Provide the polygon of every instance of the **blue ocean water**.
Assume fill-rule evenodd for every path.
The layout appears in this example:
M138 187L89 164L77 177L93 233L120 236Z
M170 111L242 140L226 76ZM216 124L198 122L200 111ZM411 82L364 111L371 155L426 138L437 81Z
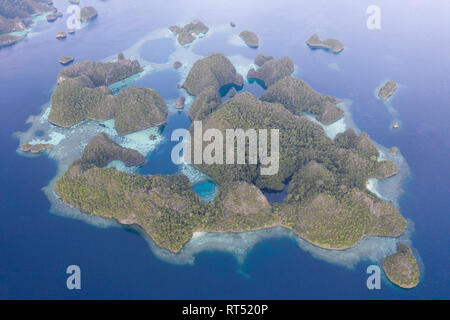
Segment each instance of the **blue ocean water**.
M64 41L55 41L54 34L65 29L65 17L51 24L44 22L37 25L27 39L11 47L0 49L0 140L2 144L0 163L1 194L0 213L0 299L25 298L149 298L153 299L174 298L256 298L290 299L303 298L410 299L449 298L449 266L450 116L449 102L450 42L450 4L446 1L377 1L381 9L382 30L368 30L366 9L372 1L269 1L221 2L190 1L189 7L182 1L105 1L85 0L82 5L94 5L100 13L97 19ZM218 33L197 41L193 52L203 55L218 51L230 56L240 54L252 60L258 53L280 57L289 54L298 68L295 73L320 92L352 100L351 110L355 123L376 141L386 147L397 146L409 164L411 175L404 185L404 193L400 199L400 212L415 224L412 242L424 265L422 282L413 290L403 290L383 280L382 290L367 290L365 269L372 261L362 261L352 270L317 259L299 248L293 239L285 237L263 240L251 250L242 265L230 254L214 251L197 253L194 265L175 265L156 258L145 239L133 229L116 227L99 228L84 222L49 213L50 204L42 190L56 174L57 164L46 156L24 157L17 154L18 141L12 133L27 130L27 116L41 113L41 105L48 102L58 73L62 68L57 61L60 55L74 55L77 60L99 60L122 51L153 30L199 18L208 25L237 23L236 31L247 29L255 31L261 39L261 46L257 50L240 46ZM310 50L303 42L314 32L340 39L347 47L337 56L321 50ZM165 142L151 154L141 173L173 173L177 171L166 158L158 158L158 152L169 156L170 142ZM375 97L375 88L386 79L394 79L401 85L389 108ZM65 269L70 264L80 265L82 272L82 290L67 291ZM161 77L176 85L169 88L163 85L157 88L166 99L177 98L176 82L180 81L168 72ZM169 120L162 134L169 128L189 127L189 120L184 113L176 113ZM158 86L156 73L140 80L142 85ZM389 128L394 120L401 120L401 129L395 132ZM55 6L63 10L68 4L66 0L54 0ZM247 90L262 93L256 83ZM168 52L165 43L159 52Z

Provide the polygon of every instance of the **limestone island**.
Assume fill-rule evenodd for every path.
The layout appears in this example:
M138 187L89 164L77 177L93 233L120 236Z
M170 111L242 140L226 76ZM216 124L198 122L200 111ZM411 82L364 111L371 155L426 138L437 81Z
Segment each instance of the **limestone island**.
M33 15L53 12L57 11L54 7L48 6L42 3L42 1L32 0L22 1L8 0L0 1L0 47L12 45L24 39L24 36L21 36L10 34L14 32L25 31L33 24L33 20L31 18Z
M226 85L234 85L238 87L242 87L244 82L243 77L238 73L233 65L226 56L220 53L214 53L196 62L195 62L182 86L185 89L192 95L197 96L207 87L212 86L218 91L221 88Z
M36 154L48 149L52 148L54 146L51 144L36 144L32 145L28 143L26 143L21 146L21 150L24 152L30 152L34 154Z
M344 48L344 47L343 43L336 39L330 38L326 40L322 41L317 34L313 34L306 42L311 48L319 48L332 51L332 52L337 54L337 53L341 52Z
M173 65L174 69L179 69L182 65L182 63L178 61L175 61Z
M397 155L398 151L398 148L394 146L394 147L391 148L389 152L391 155Z
M47 15L46 19L48 22L52 22L56 21L58 17L54 14L51 14Z
M88 7L83 7L80 12L80 18L82 22L87 22L97 17L98 13L96 9L95 8L91 6L86 6Z
M184 107L185 100L185 96L181 96L181 97L177 99L176 104L176 109L183 109Z
M63 65L66 65L74 61L74 58L70 56L62 56L59 58L59 62Z
M279 60L272 57L267 57L260 55L258 55L255 60L255 64L260 66L256 71L253 67L247 72L247 78L257 80L261 83L264 88L270 87L274 83L283 78L290 75L294 72L294 63L290 57L285 57Z
M383 100L386 101L395 91L397 87L397 83L395 81L391 80L389 81L387 81L380 89L378 93L378 97Z
M218 129L225 135L225 129L241 129L262 128L279 130L279 171L273 175L261 175L262 163L228 164L195 164L197 168L211 177L219 186L219 193L211 203L203 202L193 190L187 177L179 174L165 175L152 174L148 175L133 174L106 167L110 161L119 160L131 165L142 163L126 149L113 145L106 135L94 137L85 148L82 157L74 162L55 185L55 191L64 203L75 207L86 213L114 219L121 223L139 225L159 247L178 253L196 232L241 232L283 226L307 241L322 248L340 250L356 246L366 236L400 237L406 227L406 221L394 205L378 198L365 187L369 178L389 177L397 172L397 166L389 160L377 161L379 153L366 133L357 134L351 129L337 135L334 140L326 135L321 125L310 120L302 114L301 110L312 108L315 102L325 104L317 113L322 116L328 105L337 100L314 91L305 84L287 76L279 80L292 82L290 89L283 93L284 84L270 86L271 94L261 100L249 93L238 94L222 103L219 92L223 87L234 83L238 77L235 68L224 55L216 53L197 61L190 70L183 87L196 96L189 112L190 119L203 119L203 133L210 128ZM77 115L74 120L70 116L68 123L75 123L86 117L97 117L100 113L104 119L114 115L119 133L120 127L115 111L124 114L129 121L128 125L138 128L143 115L157 115L160 111L156 105L135 117L134 113L142 109L136 109L128 102L126 110L105 108L101 103L107 98L113 106L115 99L93 84L105 84L104 74L94 79L89 78L91 68L77 68L77 78L71 78L66 74L54 93L49 121L66 120L66 115ZM286 197L282 203L270 203L261 190L286 190ZM75 84L76 90L57 92L61 86L70 85L72 81L78 81L86 85ZM214 149L215 154L226 151L225 141L221 141L222 148ZM121 91L118 95L130 88L131 92L126 94L131 99L136 88L129 87ZM83 100L89 94L94 90L95 95ZM299 95L296 88L297 85L302 91ZM74 69L77 64L64 69ZM82 115L78 116L79 110L84 110ZM204 141L203 150L209 144ZM69 99L68 103L60 102ZM193 131L193 123L189 130Z
M56 39L65 39L67 37L67 33L63 32L58 32L56 35Z
M190 44L195 40L197 36L203 35L207 33L209 29L205 24L198 19L191 22L183 27L182 28L178 26L172 26L168 29L177 36L177 40L179 44L184 46Z
M86 119L101 121L115 118L115 126L118 133L123 135L142 130L150 127L164 124L167 116L167 107L165 101L154 89L131 86L122 90L115 96L108 86L115 83L143 70L138 61L120 59L115 62L104 62L82 61L63 69L58 76L58 85L51 97L52 106L49 116L49 120L52 124L64 127L70 127Z
M245 30L240 33L239 36L245 43L248 47L253 48L258 48L259 46L259 39L257 35L251 31Z
M384 271L389 280L395 284L403 288L410 289L415 287L418 285L420 276L419 271L418 265L416 259L413 254L411 248L407 244L403 243L397 243L397 252L385 258L382 265Z
M261 100L274 103L281 103L294 114L301 115L305 112L315 115L317 120L326 125L328 125L340 119L344 114L343 110L336 105L340 100L334 97L322 94L314 90L303 80L287 75L269 86L269 88L265 91L261 97ZM259 70L263 69L264 65Z

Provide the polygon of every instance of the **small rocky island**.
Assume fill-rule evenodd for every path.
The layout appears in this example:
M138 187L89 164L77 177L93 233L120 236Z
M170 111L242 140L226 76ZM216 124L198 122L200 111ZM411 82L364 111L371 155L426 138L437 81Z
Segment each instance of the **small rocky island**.
M381 99L385 101L391 97L397 88L397 84L395 81L391 80L389 81L387 81L380 89L378 93L378 97Z
M196 19L182 27L176 26L172 26L168 29L177 36L177 40L179 44L184 46L190 44L195 40L197 36L203 35L207 33L209 29L205 24L198 19Z
M45 150L52 148L54 146L51 144L41 144L43 143L37 144L32 144L26 143L21 146L21 150L24 152L29 152L35 154L40 153Z
M59 58L59 62L63 65L67 65L75 60L74 59L74 58L70 56L62 56Z
M86 7L83 7L80 12L80 18L82 22L87 22L97 17L98 13L96 9L94 7L90 6Z
M322 41L317 34L313 34L306 42L311 48L319 48L329 50L336 54L341 52L344 48L344 47L343 43L336 39L332 38Z
M65 39L67 37L67 33L65 32L58 32L56 35L56 39Z
M246 30L240 33L239 36L245 43L248 47L253 48L258 48L259 46L259 39L257 35L254 32Z
M382 265L384 271L389 280L395 284L403 288L410 289L415 287L418 285L420 276L418 265L416 259L413 254L411 248L406 244L402 243L398 243L396 253L385 258Z

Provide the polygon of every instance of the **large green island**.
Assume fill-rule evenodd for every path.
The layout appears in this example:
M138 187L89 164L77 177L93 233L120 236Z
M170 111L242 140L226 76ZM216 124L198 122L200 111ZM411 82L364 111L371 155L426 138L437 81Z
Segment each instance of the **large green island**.
M223 55L214 54L197 62L187 77L183 87L196 96L192 107L196 109L189 112L191 119L203 119L203 130L214 128L221 130L240 128L245 129L255 128L280 129L280 147L279 172L273 175L261 175L259 170L264 164L197 164L197 168L209 175L218 183L220 191L212 203L205 203L195 194L189 181L184 175L146 175L132 174L106 167L110 161L119 160L136 165L142 164L129 151L114 146L110 148L91 146L112 144L106 136L95 137L96 141L89 143L81 159L74 162L67 171L56 183L55 190L63 202L90 214L112 218L124 224L137 224L161 247L174 252L180 251L196 232L239 232L281 226L288 228L302 238L319 247L340 250L356 246L366 236L400 237L406 227L406 221L391 203L380 200L365 187L369 178L386 178L397 173L396 165L390 161L377 161L379 153L366 133L357 134L351 129L337 135L334 141L325 135L323 128L301 114L305 111L315 114L325 124L342 117L342 111L335 104L338 100L315 91L301 80L282 73L281 79L271 85L260 99L248 93L241 93L222 103L218 92L223 86L234 84L238 76L231 62ZM59 87L74 78L86 77L99 86L105 83L104 76L92 80L84 71L76 72L68 67L59 77L64 79ZM286 188L286 199L281 203L270 203L261 190L281 190ZM61 112L59 120L68 125L76 124L69 112ZM99 93L90 112L112 96ZM136 115L151 113L160 118L159 109L143 110L137 107ZM54 95L60 95L63 100L71 97L70 91L59 93L55 91ZM82 90L106 90L100 87L78 86ZM130 126L141 117L130 117ZM203 83L205 76L210 80Z

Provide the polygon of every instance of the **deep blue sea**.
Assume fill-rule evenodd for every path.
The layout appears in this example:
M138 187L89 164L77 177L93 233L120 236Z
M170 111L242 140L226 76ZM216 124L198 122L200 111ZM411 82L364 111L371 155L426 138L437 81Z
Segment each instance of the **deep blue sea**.
M89 299L117 298L184 299L268 298L273 299L450 299L450 164L450 4L448 0L422 1L415 0L375 1L381 9L381 30L368 30L366 8L374 2L365 0L218 1L114 0L82 0L82 5L94 5L99 13L98 18L62 42L55 39L56 32L64 30L66 16L51 24L45 21L36 25L27 39L13 46L0 49L0 285L0 298ZM124 228L99 228L81 221L49 213L50 203L42 190L57 173L57 163L46 156L25 157L16 152L19 142L12 133L28 130L27 117L41 113L42 106L49 101L56 77L62 67L58 62L60 55L73 55L77 60L101 60L126 49L152 30L188 22L198 17L207 25L223 25L235 20L238 30L250 29L260 36L260 47L256 49L231 45L218 32L207 39L198 39L193 51L201 56L220 51L228 56L240 54L252 60L259 53L277 57L290 56L298 67L296 74L318 91L352 101L351 112L356 125L384 147L397 146L408 163L412 175L403 183L404 192L399 203L402 214L416 224L411 243L419 254L424 267L420 284L412 290L403 290L383 280L381 290L367 290L365 269L373 262L363 260L352 270L312 257L310 253L301 250L293 239L286 237L269 239L256 244L241 266L232 254L215 251L197 253L194 265L176 265L162 261L154 255L145 239L137 232ZM177 72L159 71L139 80L136 84L157 89L165 99L178 98L176 85L180 80ZM173 173L177 170L165 157L171 148L167 142L151 153L141 173ZM339 39L346 45L344 51L337 55L321 50L310 50L304 42L314 32ZM164 63L173 49L172 42L158 41L142 48L141 56L156 63ZM375 89L386 79L394 79L401 85L389 108L374 96ZM72 264L80 265L82 272L82 290L66 289L66 267ZM184 112L169 118L165 131L189 126L189 120ZM54 0L55 6L65 13L68 1ZM253 83L244 89L259 95L263 90ZM389 128L396 119L402 127L396 131ZM198 186L196 192L202 192L209 186Z

